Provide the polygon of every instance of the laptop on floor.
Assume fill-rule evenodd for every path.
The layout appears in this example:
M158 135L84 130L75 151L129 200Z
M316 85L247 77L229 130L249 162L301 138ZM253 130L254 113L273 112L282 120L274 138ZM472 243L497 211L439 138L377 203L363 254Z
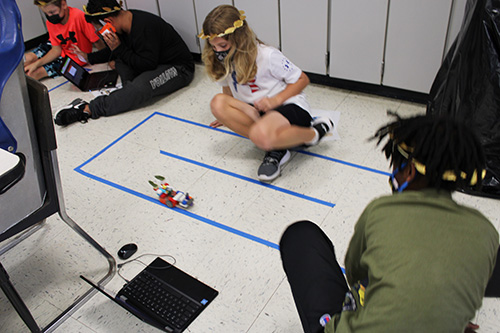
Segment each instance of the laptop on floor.
M129 282L124 285L114 297L82 275L81 278L119 305L143 321L166 332L177 333L183 332L189 325L206 307L218 294L216 290L210 287L160 258L158 257Z
M117 81L118 75L116 71L112 70L90 73L76 62L67 56L63 60L60 71L63 76L72 83L77 86L80 90L84 91L99 90L103 88L115 87Z

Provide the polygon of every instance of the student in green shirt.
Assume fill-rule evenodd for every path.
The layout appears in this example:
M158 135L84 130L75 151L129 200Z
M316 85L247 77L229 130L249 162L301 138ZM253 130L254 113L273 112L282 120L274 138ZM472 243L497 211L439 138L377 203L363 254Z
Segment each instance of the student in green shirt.
M489 279L492 275L499 246L499 235L494 226L478 211L458 204L452 200L451 194L459 185L478 186L484 176L485 160L479 141L466 125L444 118L418 116L406 119L399 118L394 122L381 128L374 136L380 142L387 140L382 150L393 166L390 182L394 194L376 199L367 206L356 224L345 258L346 280L336 259L333 244L318 226L308 221L297 222L287 228L282 237L280 247L283 264L301 320L305 332L463 332L481 305ZM496 290L491 282L487 290Z

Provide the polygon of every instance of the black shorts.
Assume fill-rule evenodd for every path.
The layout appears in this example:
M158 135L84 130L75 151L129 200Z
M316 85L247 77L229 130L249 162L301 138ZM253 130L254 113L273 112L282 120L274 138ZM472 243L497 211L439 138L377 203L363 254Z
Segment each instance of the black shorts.
M305 110L295 104L285 104L287 105L282 105L274 109L276 111L283 115L290 123L291 125L295 125L303 127L310 127L312 119L311 115ZM261 117L265 113L260 112Z

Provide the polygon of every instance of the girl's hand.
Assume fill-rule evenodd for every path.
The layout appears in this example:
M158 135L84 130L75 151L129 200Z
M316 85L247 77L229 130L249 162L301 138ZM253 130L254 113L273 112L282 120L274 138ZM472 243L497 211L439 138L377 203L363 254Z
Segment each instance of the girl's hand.
M211 122L209 126L215 128L219 127L224 126L219 120L214 120L216 121Z
M255 102L254 103L255 108L259 111L266 112L272 110L278 106L279 106L274 97L268 98L270 97L265 97Z

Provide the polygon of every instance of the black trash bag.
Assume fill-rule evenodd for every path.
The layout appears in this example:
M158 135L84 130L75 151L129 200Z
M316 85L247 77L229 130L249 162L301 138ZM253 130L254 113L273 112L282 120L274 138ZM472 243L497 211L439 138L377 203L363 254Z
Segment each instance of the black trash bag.
M427 113L434 115L446 115L471 125L477 133L485 152L487 163L486 169L488 173L482 183L482 189L478 191L471 188L459 188L460 191L472 194L496 198L500 198L500 0L468 0L460 32L448 52L437 74L430 91Z

